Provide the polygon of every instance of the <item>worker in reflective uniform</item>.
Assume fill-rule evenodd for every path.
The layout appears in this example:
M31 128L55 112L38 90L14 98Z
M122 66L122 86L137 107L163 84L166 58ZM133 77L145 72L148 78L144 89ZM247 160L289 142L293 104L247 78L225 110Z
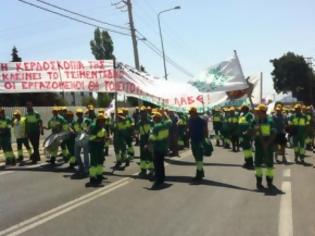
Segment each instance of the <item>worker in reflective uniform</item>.
M243 167L247 169L254 169L253 158L252 140L252 136L250 133L251 129L253 128L253 124L255 120L255 117L253 113L251 113L249 107L245 105L241 107L241 114L239 120L239 127L241 136L240 138L240 142L243 150L244 156L244 163Z
M88 185L92 186L101 184L103 177L104 168L103 166L105 158L104 147L105 143L106 131L104 127L105 125L105 118L103 114L99 114L97 118L95 123L90 127L89 134L89 145L90 155L91 161L89 171L90 181Z
M232 151L234 152L238 152L239 150L239 127L238 125L239 121L239 117L234 106L233 105L230 109L230 116L228 122L229 120L229 131L231 139L232 145Z
M214 109L213 112L212 117L213 127L215 134L216 146L220 146L220 142L222 134L221 135L222 128L222 124L223 118L222 114L221 114L219 109Z
M190 116L188 124L191 143L191 147L193 155L195 160L196 166L196 172L195 179L193 180L200 181L204 177L203 160L203 151L204 153L203 146L205 140L208 136L208 132L207 125L204 119L203 119L198 115L196 107L192 107L189 111Z
M76 164L75 149L75 136L76 138L74 127L74 115L72 111L67 111L66 120L68 125L68 129L64 131L70 132L69 136L65 143L69 154L68 153L69 161L69 168L73 170Z
M127 149L126 147L127 145L126 138L128 134L128 129L129 125L124 115L124 113L122 109L118 109L117 114L114 130L114 145L116 160L116 164L114 168L120 168L123 162L125 162L127 167L129 164L129 160L127 157L127 152L126 154Z
M40 114L33 109L33 106L31 102L27 102L26 105L26 112L25 119L26 117L25 125L25 129L26 135L30 142L32 146L33 150L33 154L31 155L31 159L34 164L38 161L40 161L39 145L40 141L40 135L43 135L43 127L42 120Z
M139 143L140 145L140 171L139 176L144 177L148 174L151 175L153 174L154 167L153 165L152 154L149 149L148 144L149 146L149 140L150 132L152 128L152 123L151 119L148 115L145 107L142 106L140 109L140 120L137 125L139 131L140 137Z
M300 104L296 104L294 108L295 109L295 113L290 117L289 124L292 128L293 136L293 141L295 157L295 163L299 163L300 160L302 164L304 164L305 150L306 129L307 122L307 118L301 111L302 106Z
M223 147L227 149L231 148L230 147L230 137L229 130L230 126L229 121L230 114L229 109L230 108L226 107L224 109L224 116L222 126L223 143Z
M15 165L16 163L16 159L12 149L11 140L11 128L12 124L11 120L7 117L5 115L5 110L2 108L0 108L0 148L3 150L5 159L6 165Z
M184 114L179 114L179 118L177 122L178 130L178 144L177 142L179 150L183 150L185 146L185 142L184 141L187 128L187 124L185 118L184 119Z
M59 114L64 120L62 127L62 132L69 132L69 127L70 125L67 119L67 114L68 110L67 107L62 107L60 108L59 109ZM69 139L69 137L66 137L63 141L60 146L62 150L62 154L64 162L68 162L70 159L70 152L69 152L67 143Z
M305 138L306 149L312 151L313 145L313 140L314 134L313 125L314 121L313 120L313 116L312 107L310 106L304 106L303 113L306 117L307 118L306 125L306 140Z
M23 159L24 160L22 145L24 145L30 157L31 157L32 153L32 151L27 138L26 136L25 127L25 123L26 119L25 117L21 117L21 112L18 110L16 110L13 115L14 115L13 123L13 127L14 133L16 139L18 154L18 160L20 163L20 165L24 165Z
M56 107L55 106L52 110L53 117L48 121L48 128L46 129L51 129L52 133L53 134L57 134L63 131L63 126L66 122L64 118L60 115L59 116L60 108ZM58 146L54 147L55 148L50 149L50 162L53 166L55 164L56 158L58 154Z
M281 104L278 104L275 108L276 113L273 116L273 120L275 124L275 126L277 130L277 135L275 141L276 148L275 155L275 160L277 163L281 163L279 159L278 160L278 155L282 155L282 162L285 164L287 164L287 162L285 154L285 149L287 140L286 139L286 134L285 134L288 123L287 118L283 113L282 111L283 109Z
M135 124L132 117L130 115L129 117L129 112L127 108L123 108L124 118L125 116L127 127L127 131L126 129L127 134L125 137L127 145L127 155L126 166L129 166L129 162L134 158L134 149L133 145L134 131Z
M89 175L88 174L90 160L89 162L89 147L88 143L86 139L80 139L82 134L86 133L87 135L90 126L91 124L89 118L85 118L83 117L84 111L80 108L79 107L76 111L77 120L73 123L73 127L75 134L76 139L75 142L75 150L76 164L77 162L79 168L78 172L85 176ZM81 154L81 149L83 149L83 161L82 163Z
M155 181L153 185L152 184L152 189L157 189L161 187L165 180L165 173L164 160L165 156L167 153L168 149L169 129L171 125L171 122L166 113L163 121L163 116L160 112L156 111L151 113L153 118L154 124L149 137L150 144L153 154L153 158L155 174Z
M274 141L276 136L276 130L272 118L266 114L267 110L267 106L264 104L260 104L255 108L257 112L257 118L255 122L255 126L254 130L255 134L255 159L256 181L256 186L259 191L264 189L262 182L264 171L263 167L266 167L265 173L268 189L271 190L273 189L273 180L274 176L273 163Z

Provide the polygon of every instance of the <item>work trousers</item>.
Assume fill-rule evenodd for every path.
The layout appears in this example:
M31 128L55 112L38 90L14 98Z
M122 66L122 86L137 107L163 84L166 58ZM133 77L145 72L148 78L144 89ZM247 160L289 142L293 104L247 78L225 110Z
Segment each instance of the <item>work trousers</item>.
M145 147L145 143L141 142L141 137L140 139L140 167L141 171L149 170L153 170L154 166L153 165L152 155L148 148L149 147Z
M38 131L39 132L34 132L27 134L27 136L32 146L33 150L33 154L31 159L33 159L35 161L39 161L40 159L39 147L40 139L40 132Z
M16 139L17 144L18 156L18 160L21 161L24 159L23 154L22 146L24 145L26 148L29 154L31 154L31 148L30 146L27 138L20 138Z
M274 148L272 144L268 147L265 149L264 150L260 144L256 144L255 147L255 164L256 176L258 177L262 177L263 175L263 170L264 166L266 168L266 172L265 173L266 177L273 178L274 175L273 170L273 156Z
M75 145L75 152L76 162L78 163L80 170L81 171L87 174L89 170L90 165L89 152L89 144L87 143L76 142ZM83 161L82 163L81 155L81 151L83 148Z
M160 151L156 150L154 150L154 157L153 159L155 171L155 181L158 183L163 183L165 179L165 168L164 166L165 152Z

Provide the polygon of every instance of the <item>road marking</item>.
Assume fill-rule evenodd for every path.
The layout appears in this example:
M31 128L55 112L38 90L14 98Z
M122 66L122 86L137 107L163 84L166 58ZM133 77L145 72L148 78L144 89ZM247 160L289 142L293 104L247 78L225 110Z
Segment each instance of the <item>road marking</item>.
M113 191L128 184L129 182L130 181L126 181L124 182L119 184L111 188L101 192L89 198L71 206L55 213L34 223L26 226L20 229L9 234L7 235L10 236L16 236L21 234L34 228L51 220L72 210L90 202Z
M99 189L84 195L59 206L26 220L19 223L8 228L4 230L0 231L0 236L4 235L8 235L13 236L19 235L36 227L49 221L70 211L92 201L113 191L130 183L134 179L127 177L110 184L105 187ZM189 156L190 152L184 151L182 156L175 159L179 160ZM135 176L140 172L136 172L138 173L132 174ZM169 165L167 162L165 165Z
M5 172L1 172L0 175L4 175L12 173L14 173L14 171L3 171Z
M283 172L283 177L290 177L291 175L291 169L285 169Z
M280 203L279 222L278 235L281 236L293 236L293 225L292 204L292 197L291 186L291 182L285 180L282 184L281 189L284 193L281 197Z
M29 219L12 226L0 232L0 236L5 235L17 235L22 233L48 221L69 211L89 202L114 190L127 184L131 178L127 177L112 183L107 186L91 192L64 204L52 209L33 217Z

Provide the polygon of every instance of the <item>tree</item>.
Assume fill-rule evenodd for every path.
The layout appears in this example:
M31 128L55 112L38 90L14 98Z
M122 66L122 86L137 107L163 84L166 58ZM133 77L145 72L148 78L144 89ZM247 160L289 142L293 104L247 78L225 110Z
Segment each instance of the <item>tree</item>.
M87 97L83 97L81 101L81 105L86 107L87 106L91 104L95 106L96 106L96 101L94 97L90 96L85 96Z
M313 93L315 86L315 77L313 72L310 66L306 62L303 56L297 55L291 52L289 52L278 59L274 59L270 61L273 65L274 69L271 74L274 84L274 88L278 93L281 92L285 93L289 92L300 101L302 101L307 104L314 104L314 98Z
M11 57L12 55L12 59L11 62L21 62L22 60L18 55L18 51L16 47L14 46L12 50Z
M98 93L97 100L96 99L96 104L99 108L100 107L104 108L109 106L113 98L113 94L103 93Z
M94 33L94 39L90 41L90 45L92 53L97 60L104 60L115 59L115 57L113 53L114 49L114 45L112 40L111 37L107 31L102 31L98 28L97 28ZM109 94L105 93L98 93L96 102L97 106L102 107L107 107L110 103L113 98L113 96Z
M115 58L113 54L114 48L113 42L108 32L106 31L102 31L98 28L97 28L94 33L94 39L90 41L90 45L92 53L97 60L113 59Z

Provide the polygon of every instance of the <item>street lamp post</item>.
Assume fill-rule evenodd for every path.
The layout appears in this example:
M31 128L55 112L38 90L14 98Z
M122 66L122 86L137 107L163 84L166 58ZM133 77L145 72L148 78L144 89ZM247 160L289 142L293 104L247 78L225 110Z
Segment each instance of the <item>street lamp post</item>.
M167 79L167 69L165 57L165 53L163 40L161 27L160 16L163 13L174 10L178 10L182 7L178 6L177 6L175 7L170 9L164 10L158 13L157 17L158 19L158 23L160 36L162 51L163 60L164 70L164 75L166 81Z

